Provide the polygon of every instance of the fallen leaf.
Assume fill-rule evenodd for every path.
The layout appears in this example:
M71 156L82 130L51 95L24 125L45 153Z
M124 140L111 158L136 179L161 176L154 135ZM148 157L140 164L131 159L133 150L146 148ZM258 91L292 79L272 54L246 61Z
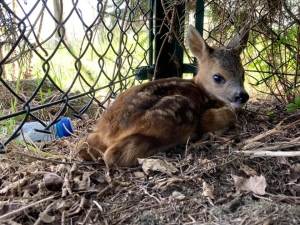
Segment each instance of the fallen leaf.
M258 174L255 170L246 165L243 165L243 167L240 167L240 170L244 171L249 177L253 176L257 176Z
M290 168L290 180L287 185L289 186L289 189L291 193L295 196L298 196L300 192L300 164L298 163L294 164L292 164Z
M56 207L55 207L58 211L63 212L63 211L72 207L74 203L73 200L69 199L64 199L60 198L56 203Z
M69 169L68 168L69 166L62 164L58 164L60 165L57 165L56 171L57 173L62 175L68 172Z
M1 224L5 225L3 224L8 225L21 225L21 223L14 222L13 220L9 219L7 220L5 220L1 221Z
M297 182L300 177L300 164L298 163L291 165L290 170L290 182L294 183L298 183Z
M136 178L144 178L145 176L145 174L144 173L139 171L136 171L133 173Z
M216 166L216 163L211 161L212 160L204 159L199 158L198 161L202 167L206 169L210 169Z
M25 205L21 203L8 202L10 203L2 204L1 203L0 212L0 216L4 215L20 208ZM23 213L21 211L20 213L16 213L16 216L18 216Z
M286 165L290 165L290 163L288 157L278 157L278 162L281 164Z
M159 159L138 159L139 164L142 165L142 168L144 172L148 175L150 172L151 171L158 171L169 175L172 173L178 172L178 169L172 165L163 161Z
M256 194L260 195L264 195L265 193L265 189L267 185L265 177L263 175L259 176L253 176L249 178L246 178L235 175L232 174L236 188L237 191L245 190L247 191L251 191Z
M58 175L54 173L46 173L45 175L44 173L44 176L43 180L44 178L45 187L50 191L60 191L62 189L63 183L63 179Z
M186 158L186 161L189 162L193 160L194 158L192 154L188 154Z
M74 186L79 190L86 190L90 187L91 183L90 177L93 172L83 172L82 176L77 176L75 177L73 183L74 181Z
M181 192L175 191L172 193L172 197L176 199L181 201L181 200L185 199L185 194L184 196Z
M46 213L45 212L41 212L39 215L39 219L40 218L42 222L47 223L51 223L55 220L55 216L50 216Z
M214 195L213 194L213 187L204 181L203 182L203 190L202 195L211 199L215 199Z
M13 192L19 189L19 188L24 186L30 178L31 177L25 177L25 178L18 180L15 182L11 183L3 188L1 189L0 190L0 195L4 194L9 195L8 193L9 191Z

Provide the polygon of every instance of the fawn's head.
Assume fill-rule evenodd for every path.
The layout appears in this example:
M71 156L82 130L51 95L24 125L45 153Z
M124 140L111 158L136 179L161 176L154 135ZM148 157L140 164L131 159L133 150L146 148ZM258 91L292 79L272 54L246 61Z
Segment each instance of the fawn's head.
M187 33L187 40L189 47L194 55L198 58L199 64L197 75L194 79L196 84L203 88L210 97L217 99L236 108L240 108L246 103L249 98L249 96L244 88L244 70L239 56L246 46L249 35L249 25L243 28L240 32L235 35L228 45L222 48L212 48L205 42L197 30L191 25L189 27Z

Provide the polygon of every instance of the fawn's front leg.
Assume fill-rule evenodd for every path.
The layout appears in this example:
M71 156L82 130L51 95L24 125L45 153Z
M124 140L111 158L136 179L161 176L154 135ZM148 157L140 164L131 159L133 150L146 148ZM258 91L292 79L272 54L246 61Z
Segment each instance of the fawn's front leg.
M81 139L76 147L75 153L78 153L79 157L85 160L95 160L100 157L102 157L103 153L107 148L107 147L102 141L101 133L96 131L92 133L91 133L87 136Z
M219 108L217 109L214 108L206 110L201 116L200 123L200 129L202 134L204 134L208 132L216 132L220 134L222 134L227 131L234 126L237 120L235 113L231 110L227 108Z

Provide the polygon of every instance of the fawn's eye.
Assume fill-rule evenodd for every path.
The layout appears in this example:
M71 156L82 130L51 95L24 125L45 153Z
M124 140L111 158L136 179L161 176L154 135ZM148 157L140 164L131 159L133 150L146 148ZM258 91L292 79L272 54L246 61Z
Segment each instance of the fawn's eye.
M219 74L214 74L213 77L214 82L218 84L221 84L226 82L225 78L223 77Z

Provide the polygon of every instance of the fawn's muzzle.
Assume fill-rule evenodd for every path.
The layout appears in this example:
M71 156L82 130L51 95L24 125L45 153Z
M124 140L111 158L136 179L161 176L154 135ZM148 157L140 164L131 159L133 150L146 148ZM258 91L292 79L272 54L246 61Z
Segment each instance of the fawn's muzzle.
M249 98L249 95L244 91L240 91L242 92L239 92L235 94L234 95L233 100L232 98L232 102L239 104L243 104L247 102Z

